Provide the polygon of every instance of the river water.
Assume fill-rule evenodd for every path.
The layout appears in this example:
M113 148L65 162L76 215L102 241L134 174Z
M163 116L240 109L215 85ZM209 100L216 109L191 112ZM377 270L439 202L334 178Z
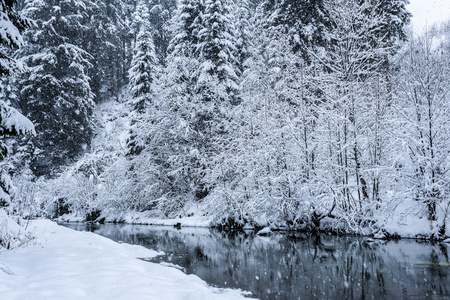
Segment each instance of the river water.
M324 235L315 236L304 234L276 234L269 237L259 237L252 232L232 235L204 228L183 228L179 230L169 227L161 227L138 225L112 224L99 225L95 224L61 224L77 230L91 231L114 240L139 245L166 253L149 261L180 268L187 274L195 274L213 286L236 288L251 292L249 297L264 299L450 299L450 244L423 242L412 240L384 241L358 237L340 237Z

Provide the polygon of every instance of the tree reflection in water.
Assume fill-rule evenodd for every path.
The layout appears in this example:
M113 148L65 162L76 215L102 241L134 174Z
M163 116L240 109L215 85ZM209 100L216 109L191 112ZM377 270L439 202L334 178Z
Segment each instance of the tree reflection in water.
M164 251L165 255L152 259L153 262L167 262L182 266L188 274L195 274L214 286L237 288L251 292L253 297L264 299L427 299L450 297L450 264L448 254L448 244L435 244L410 240L382 241L356 237L341 237L324 235L290 234L276 234L269 237L260 237L252 233L230 234L207 229L184 228L179 230L168 227L161 227L115 224L97 225L63 224L78 230L89 230L117 241L141 245L159 251Z

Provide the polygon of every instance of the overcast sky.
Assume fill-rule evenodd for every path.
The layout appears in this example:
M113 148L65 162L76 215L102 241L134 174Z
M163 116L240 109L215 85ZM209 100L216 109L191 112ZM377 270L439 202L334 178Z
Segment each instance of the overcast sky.
M413 30L417 32L425 29L425 26L430 26L436 22L450 19L450 0L410 0L410 3L407 8L413 15L412 21Z

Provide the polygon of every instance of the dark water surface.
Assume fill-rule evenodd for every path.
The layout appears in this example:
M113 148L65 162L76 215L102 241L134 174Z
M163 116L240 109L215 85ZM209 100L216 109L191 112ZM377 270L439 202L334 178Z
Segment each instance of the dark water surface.
M219 287L239 288L252 293L251 297L262 299L450 299L450 244L419 242L413 240L381 241L364 238L350 237L277 234L270 237L261 237L250 233L246 234L230 235L207 229L185 228L178 230L174 228L135 225L113 224L98 225L94 224L65 224L61 224L73 229L91 231L114 240L143 246L159 251L163 251L165 255L152 259L151 262L176 264L189 274L195 274L210 284Z

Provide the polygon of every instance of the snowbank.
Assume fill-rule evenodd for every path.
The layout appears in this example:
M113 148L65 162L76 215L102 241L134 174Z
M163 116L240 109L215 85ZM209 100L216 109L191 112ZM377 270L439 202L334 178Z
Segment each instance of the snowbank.
M103 213L98 219L103 219L107 223L121 223L141 225L171 226L194 227L201 227L210 228L213 222L213 216L204 216L198 215L187 217L181 217L169 219L160 218L152 216L155 213L150 211L142 212L129 211L127 212L119 212L115 211L111 213ZM55 219L60 222L84 222L86 218L78 214L72 214L66 214Z
M258 234L256 235L263 235L261 236L267 235L265 236L270 235L272 234L272 229L271 231L270 227L266 227L264 228L256 233Z
M120 217L119 216L119 220L129 224L155 225L164 226L175 226L177 225L191 227L211 227L212 217L196 216L175 218L171 219L165 219L153 217L148 216L148 212L129 212ZM106 221L111 221L110 219Z
M389 235L404 238L421 238L419 239L439 238L444 239L450 237L450 218L446 217L447 212L439 206L438 207L437 214L439 222L437 221L430 222L428 219L427 210L417 204L417 201L409 200L406 199L397 204L397 206L389 213L391 215L379 216L377 222L382 230ZM442 227L446 228L445 232L439 232ZM443 226L443 219L445 222L445 226Z
M392 216L381 215L376 221L377 226L372 227L361 227L349 228L345 223L340 220L326 218L322 222L319 230L325 232L332 232L338 230L342 233L348 233L384 239L389 237L404 238L415 238L426 239L439 237L446 239L450 234L450 218L448 218L446 225L447 230L444 236L439 235L439 224L435 222L430 224L426 216L417 211L417 206L412 205L408 206L405 205L392 212ZM116 211L109 214L103 214L98 218L103 220L107 223L122 223L140 225L146 225L184 227L196 227L211 228L214 224L214 216L204 216L197 212L194 216L169 219L165 219L152 216L155 212L136 212L130 211L121 213ZM290 229L281 220L277 223L261 222L257 224L264 228L256 233L259 235L270 235L271 230L282 231L289 231ZM56 220L60 222L84 222L86 217L74 214L65 214ZM243 228L246 230L256 230L253 225L246 223ZM309 230L300 226L292 230ZM402 209L407 212L402 214Z
M17 223L21 219L10 217L4 209L0 209L0 251L5 248L9 249L13 249L24 245L30 241L33 237L31 233L27 231L27 229Z
M235 290L226 290L209 287L204 281L194 275L186 275L177 269L143 261L135 258L146 258L156 256L156 252L140 246L116 243L108 239L89 232L79 232L57 225L49 220L38 220L31 223L30 227L36 237L35 242L30 247L0 252L0 299L131 299L135 300L144 299L243 299L242 292Z

